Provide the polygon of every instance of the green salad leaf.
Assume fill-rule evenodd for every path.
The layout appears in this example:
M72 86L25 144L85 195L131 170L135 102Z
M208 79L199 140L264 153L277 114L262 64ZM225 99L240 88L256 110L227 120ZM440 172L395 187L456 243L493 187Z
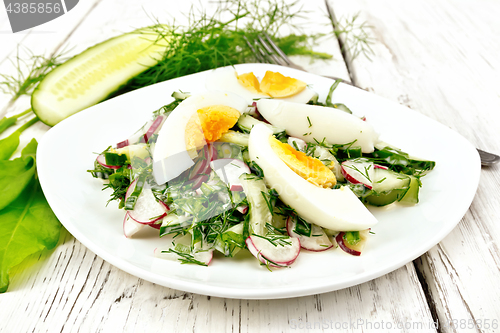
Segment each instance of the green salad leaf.
M34 138L22 151L21 157L11 160L0 161L0 170L3 170L0 174L0 210L4 209L16 199L30 182L35 174L35 160L33 152L36 151L37 142Z
M44 196L39 183L37 179L33 177L28 185L20 195L6 208L0 211L0 292L2 293L6 291L9 285L9 271L15 266L19 264L28 256L44 249L51 249L55 247L58 241L61 226L48 204Z

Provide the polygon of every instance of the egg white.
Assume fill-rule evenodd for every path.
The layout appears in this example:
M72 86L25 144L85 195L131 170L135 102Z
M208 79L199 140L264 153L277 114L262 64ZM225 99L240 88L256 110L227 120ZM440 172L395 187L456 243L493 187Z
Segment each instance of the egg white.
M281 200L286 204L290 206L303 218L307 221L328 229L343 231L357 231L369 228L377 223L376 219L347 186L339 189L326 189L313 185L298 175L283 162L275 153L270 145L269 139L273 132L265 126L258 124L251 129L249 141L249 155L251 160L258 164L263 171L265 180L269 186L277 191Z
M353 115L338 109L320 106L299 104L274 99L272 100L258 100L257 107L261 115L274 126L284 128L288 135L299 138L307 142L320 142L324 139L331 144L346 144L355 141L354 146L360 146L363 153L370 153L374 151L374 146L379 140L379 136L371 124Z
M223 105L231 107L242 113L246 112L248 106L246 100L230 92L214 91L208 91L203 93L191 96L179 104L170 114L159 131L153 154L153 172L155 179L158 184L162 184L176 177L194 164L191 156L186 147L186 126L193 115L200 109L214 105Z
M270 97L265 94L254 93L245 88L238 80L238 73L231 67L222 67L224 68L219 68L212 71L207 74L206 83L206 88L215 90L228 91L236 94L246 99L248 106L252 104L255 99L269 99ZM298 103L302 103L304 104L310 101L317 94L311 89L307 87L304 90L294 95L287 97L277 99Z

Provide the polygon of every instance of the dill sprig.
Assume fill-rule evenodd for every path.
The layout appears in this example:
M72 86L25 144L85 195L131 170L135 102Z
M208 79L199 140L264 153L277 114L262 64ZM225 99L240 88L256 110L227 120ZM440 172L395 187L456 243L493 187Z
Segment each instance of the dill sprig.
M253 53L246 43L245 38L253 40L262 32L268 33L282 50L289 55L298 54L307 55L318 58L328 58L332 56L322 53L316 53L311 50L310 41L316 39L319 35L310 36L298 33L301 27L294 24L296 18L304 14L303 8L299 6L298 1L288 4L283 1L259 0L244 1L238 0L223 0L218 2L218 8L214 14L208 14L202 10L191 9L187 16L188 26L179 26L174 23L170 24L164 24L157 20L150 28L160 35L160 40L169 42L163 57L157 65L140 74L129 82L121 91L124 92L181 76L219 67L255 61ZM283 37L278 34L279 28L287 27L292 33Z
M181 263L182 264L194 264L202 266L208 266L207 264L196 259L194 257L192 254L186 253L181 252L174 249L170 249L166 251L161 251L161 253L172 253L176 254L179 258L178 259Z
M374 43L373 38L368 34L369 27L366 22L360 22L359 12L351 17L343 17L337 22L331 19L331 22L334 28L334 33L337 38L343 39L342 50L348 52L351 58L354 59L361 55L363 55L371 61L370 55L372 55L373 51L370 45Z
M12 95L12 101L16 100L23 95L31 95L34 89L45 77L49 72L66 61L67 59L64 55L65 51L48 56L40 55L35 55L31 50L25 49L28 54L27 59L23 59L19 54L19 48L15 57L9 60L16 70L16 73L12 75L0 74L0 90L5 93Z

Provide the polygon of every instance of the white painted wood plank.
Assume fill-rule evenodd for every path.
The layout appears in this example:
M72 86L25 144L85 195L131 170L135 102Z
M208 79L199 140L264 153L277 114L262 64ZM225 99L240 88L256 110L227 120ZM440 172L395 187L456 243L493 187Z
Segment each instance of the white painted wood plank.
M12 283L8 293L1 296L0 326L0 332L22 332L27 331L46 332L101 331L105 332L128 331L171 331L224 332L228 331L249 332L273 332L297 330L310 332L324 331L329 331L337 325L347 326L346 332L369 331L370 326L390 323L395 332L435 332L433 328L427 325L432 319L412 263L390 274L362 285L331 293L287 300L254 301L211 298L165 288L134 277L115 268L96 256L64 230L61 244L55 250L33 257L12 272ZM118 33L150 23L146 13L150 10L158 16L168 15L172 2L143 1L140 5L133 2L124 7L122 1L103 0L71 36L67 41L67 45L78 45L72 52L78 52L95 43ZM299 60L315 73L339 76L348 79L348 74L335 40L324 41L319 51L332 52L336 60L327 64L312 64ZM325 12L315 14L327 24ZM322 24L312 28L322 31L328 27ZM410 324L422 329L404 328ZM317 9L322 1L315 1ZM28 101L17 102L22 105Z
M500 85L498 79L500 72L500 60L497 55L500 49L497 36L500 31L500 23L495 14L500 11L499 2L486 1L466 2L447 0L402 3L389 0L353 1L331 0L334 9L343 14L359 13L372 27L372 35L374 39L372 62L362 58L350 60L350 68L357 84L376 93L404 104L456 130L477 146L500 154L500 137L497 132L500 127ZM491 325L493 319L498 321L500 290L497 285L500 279L498 243L500 239L498 192L500 183L499 166L483 169L478 191L470 209L459 224L440 244L416 261L425 279L440 322L446 324L455 320L463 325L456 331L493 331ZM476 327L468 320L484 321L489 319L490 329ZM453 332L453 326L440 326L441 332ZM461 158L457 156L457 168Z
M77 332L116 332L157 331L180 332L284 332L296 330L303 332L331 331L340 327L346 332L370 331L370 328L393 327L395 332L434 332L423 294L415 291L419 289L419 282L412 264L378 279L355 287L321 295L281 300L239 300L210 297L173 290L144 281L115 268L90 252L64 230L63 236L59 246L55 250L31 257L21 267L14 269L11 290L2 296L2 305L0 332ZM414 329L403 329L411 324Z

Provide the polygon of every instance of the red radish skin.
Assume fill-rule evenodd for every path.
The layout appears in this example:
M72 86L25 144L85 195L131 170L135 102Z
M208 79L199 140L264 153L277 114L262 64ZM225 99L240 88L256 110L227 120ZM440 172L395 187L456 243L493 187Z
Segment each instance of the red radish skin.
M381 169L388 170L388 167L380 165L374 164L374 168L377 169Z
M295 228L295 224L294 220L290 215L286 222L286 226L287 232L290 237L298 238L300 241L301 247L306 250L314 252L320 252L325 251L332 248L334 245L330 240L324 231L319 227L317 227L321 229L314 228L318 230L313 230L312 234L322 233L322 236L316 237L308 237L298 234L293 231Z
M154 121L153 123L144 135L144 141L147 143L151 137L158 129L162 123L164 119L164 117L162 116L158 116Z
M110 166L105 164L105 159L104 155L100 154L96 159L98 163L102 166L106 168L113 169L118 169L122 166Z
M246 214L248 211L248 206L246 205L238 205L236 209L242 214Z
M129 238L131 237L145 226L144 224L141 224L135 221L131 218L129 216L127 211L123 223L123 230L125 237Z
M149 224L147 225L155 229L159 230L161 227L161 223L155 223L151 224Z
M122 148L123 148L129 145L129 140L128 139L121 142L117 143L116 147L117 149Z
M209 177L208 175L202 175L193 179L193 189L198 189L202 184L203 183L208 181Z
M233 191L238 192L243 191L243 189L242 185L241 185L237 184L239 185L231 185L230 187L230 191Z
M354 250L348 247L347 244L345 244L343 237L345 233L343 231L336 236L336 241L341 249L345 252L354 256L360 256L361 254L361 252Z
M159 201L160 204L164 207L167 212L170 211L170 207L165 203L163 201Z
M289 238L291 245L279 246L275 246L266 240L257 236L251 235L245 241L247 247L254 257L255 257L262 263L274 267L287 267L294 263L300 252L301 247L299 238Z

